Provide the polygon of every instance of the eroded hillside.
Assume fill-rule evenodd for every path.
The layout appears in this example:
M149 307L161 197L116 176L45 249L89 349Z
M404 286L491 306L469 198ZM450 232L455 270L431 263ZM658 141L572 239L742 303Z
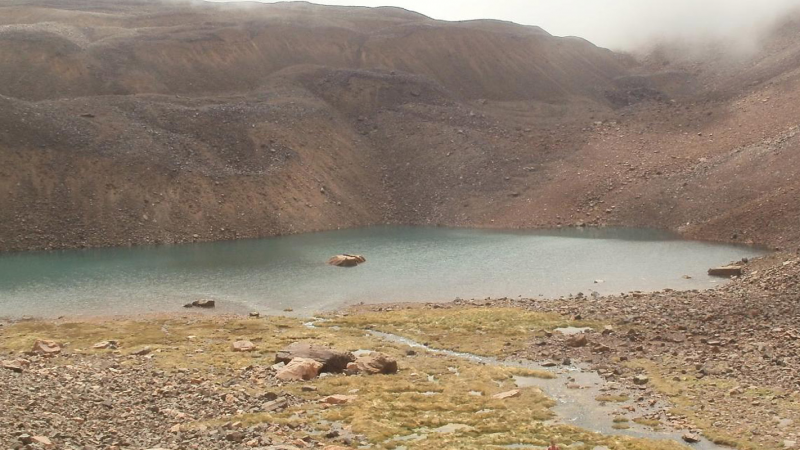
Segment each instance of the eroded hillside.
M501 227L533 227L617 224L669 228L697 237L793 246L800 242L799 109L800 24L787 20L757 56L724 71L655 58L643 62L602 49L578 38L555 38L539 28L489 21L454 23L436 21L401 9L320 7L302 3L276 5L94 0L73 2L15 1L0 7L0 225L0 250L15 250L241 238L384 223Z

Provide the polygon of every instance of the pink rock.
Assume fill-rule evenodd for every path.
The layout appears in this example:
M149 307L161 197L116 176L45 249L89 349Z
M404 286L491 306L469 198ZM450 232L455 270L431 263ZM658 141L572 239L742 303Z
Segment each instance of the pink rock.
M317 377L324 364L312 359L302 358L294 358L285 367L279 368L276 377L283 381L307 381Z

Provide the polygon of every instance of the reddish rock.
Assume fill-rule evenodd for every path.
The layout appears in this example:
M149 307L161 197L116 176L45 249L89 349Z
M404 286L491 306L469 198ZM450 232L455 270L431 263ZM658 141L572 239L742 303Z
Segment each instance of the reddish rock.
M61 345L53 341L45 340L37 340L34 345L32 351L43 355L54 355L59 354L62 350Z
M359 372L363 372L369 374L395 374L398 370L398 365L395 359L383 353L373 353L369 355L357 358L355 364L357 367Z
M283 381L307 381L317 377L324 364L312 359L302 358L295 358L282 368L278 369L276 377Z

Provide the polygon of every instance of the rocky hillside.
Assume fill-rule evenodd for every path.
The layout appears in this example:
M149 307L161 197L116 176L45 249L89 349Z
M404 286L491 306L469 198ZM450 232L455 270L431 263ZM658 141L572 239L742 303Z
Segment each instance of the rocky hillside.
M396 8L340 8L297 3L276 4L76 0L68 3L42 0L12 0L0 6L0 195L0 250L159 243L241 238L384 223L498 227L532 227L615 224L669 228L697 237L796 246L800 241L799 146L800 22L786 21L759 55L726 72L660 57L642 61L601 49L582 39L554 37L538 28L491 21L448 23Z

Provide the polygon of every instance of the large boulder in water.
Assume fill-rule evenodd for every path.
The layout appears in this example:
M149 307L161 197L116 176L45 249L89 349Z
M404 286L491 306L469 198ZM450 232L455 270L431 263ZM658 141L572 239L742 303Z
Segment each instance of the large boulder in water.
M344 371L350 362L355 362L355 357L352 353L339 351L328 347L320 346L304 343L294 343L285 348L277 353L275 359L276 363L282 362L288 365L294 358L301 358L314 360L322 364L320 372L326 372L339 373Z
M328 260L328 264L335 266L342 267L354 267L365 262L366 260L363 256L359 255L352 255L344 254L335 256Z

